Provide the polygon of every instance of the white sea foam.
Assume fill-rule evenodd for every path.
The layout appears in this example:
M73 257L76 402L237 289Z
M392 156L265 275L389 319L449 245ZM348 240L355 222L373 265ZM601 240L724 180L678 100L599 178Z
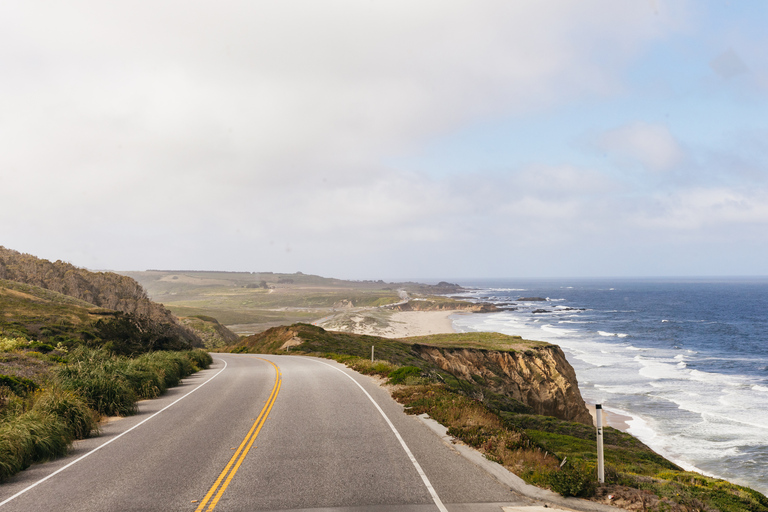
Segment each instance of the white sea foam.
M541 329L543 330L559 336L566 336L575 332L574 330L555 327L549 324L541 325Z
M631 415L632 419L627 421L629 427L628 432L638 438L642 441L648 443L657 437L657 434L655 430L649 426L648 422L639 416L635 415Z
M622 333L614 333L603 331L598 331L599 336L610 337L616 337L623 338L628 336L628 334Z
M768 387L759 385L755 385L750 389L753 389L755 391L764 392L768 393Z
M680 377L680 369L675 365L662 362L649 360L642 358L635 358L643 366L639 370L639 374L647 378L656 380L661 379L672 379Z

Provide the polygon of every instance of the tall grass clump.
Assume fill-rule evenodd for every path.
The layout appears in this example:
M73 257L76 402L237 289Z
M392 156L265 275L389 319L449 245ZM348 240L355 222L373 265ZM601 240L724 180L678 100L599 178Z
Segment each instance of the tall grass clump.
M66 454L69 445L73 440L86 437L97 429L97 415L86 405L85 401L73 393L54 386L37 392L30 400L11 409L4 410L0 428L0 482L28 467L34 462L49 460Z
M0 482L32 464L64 455L73 440L87 437L98 430L99 415L128 415L136 412L136 401L140 398L154 398L171 386L177 385L182 378L210 365L212 360L209 354L201 350L182 352L160 352L148 353L134 359L112 355L108 351L80 346L69 352L67 364L58 367L51 378L41 385L27 379L0 375L0 469ZM19 344L13 339L7 346Z
M184 378L202 369L209 367L212 362L211 355L200 349L191 351L177 352L156 352L144 354L132 360L130 364L130 369L135 375L130 377L135 384L134 388L142 398L152 398L158 395L170 387L176 386ZM143 375L144 380L136 378Z
M84 347L79 347L70 354L70 364L58 369L57 376L63 388L74 392L80 395L87 401L88 405L100 414L110 416L121 416L133 414L136 410L135 402L139 397L126 376L129 362L124 358L113 356L103 349L91 349Z
M65 454L68 444L71 440L64 423L54 416L44 414L38 411L30 411L21 415L7 418L0 425L0 480L4 480L15 473L24 469L36 461L48 460Z
M98 414L88 406L84 399L73 392L55 385L45 389L36 396L32 410L42 414L55 416L62 421L73 439L83 439L98 431Z
M104 350L79 347L70 354L70 364L58 370L58 376L64 388L77 392L85 398L91 407L101 414L109 416L134 414L136 410L135 402L139 399L157 397L168 388L178 385L181 379L209 366L212 361L210 355L201 350L178 352L162 351L147 353L133 359L112 355Z

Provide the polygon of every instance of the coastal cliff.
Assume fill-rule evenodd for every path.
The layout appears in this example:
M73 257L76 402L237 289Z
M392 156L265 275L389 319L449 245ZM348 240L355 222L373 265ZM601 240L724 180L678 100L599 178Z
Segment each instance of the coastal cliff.
M536 413L591 425L592 420L579 391L575 372L566 359L561 349L555 345L547 345L523 351L484 350L471 348L447 348L423 345L414 345L412 349L422 358L460 379L476 382L495 393L508 396L528 406Z

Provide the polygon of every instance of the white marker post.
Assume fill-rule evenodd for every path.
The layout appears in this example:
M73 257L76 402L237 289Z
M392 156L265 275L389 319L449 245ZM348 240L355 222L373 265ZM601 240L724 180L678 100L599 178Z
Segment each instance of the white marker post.
M371 352L371 360L373 364L374 361L374 345L372 345Z
M598 464L597 468L598 474L598 481L601 485L605 483L604 470L603 436L602 415L602 404L596 404L595 409L595 416L597 432L597 446Z

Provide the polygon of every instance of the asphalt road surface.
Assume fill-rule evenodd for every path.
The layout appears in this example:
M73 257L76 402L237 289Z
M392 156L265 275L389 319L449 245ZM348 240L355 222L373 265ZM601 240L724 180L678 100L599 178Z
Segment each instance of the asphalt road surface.
M308 357L215 354L213 367L190 377L159 399L141 402L139 415L108 422L98 437L77 442L68 457L36 465L0 486L0 512L23 511L131 511L135 510L188 511L336 510L343 511L501 511L501 507L528 504L527 500L515 494L476 465L466 460L418 419L404 414L401 407L369 378L350 371L336 363Z

